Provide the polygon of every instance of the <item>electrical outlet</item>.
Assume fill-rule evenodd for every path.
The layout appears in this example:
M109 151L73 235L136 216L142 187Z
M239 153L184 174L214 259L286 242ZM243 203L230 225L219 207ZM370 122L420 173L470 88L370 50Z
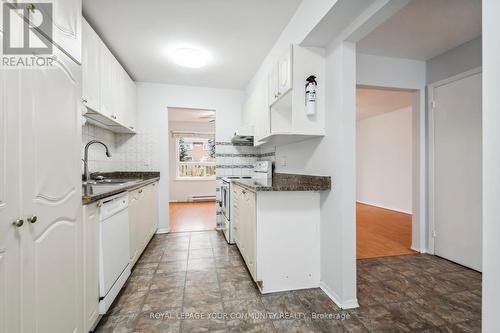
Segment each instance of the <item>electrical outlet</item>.
M287 163L287 159L286 156L281 156L280 159L280 163L279 163L281 167L286 167Z

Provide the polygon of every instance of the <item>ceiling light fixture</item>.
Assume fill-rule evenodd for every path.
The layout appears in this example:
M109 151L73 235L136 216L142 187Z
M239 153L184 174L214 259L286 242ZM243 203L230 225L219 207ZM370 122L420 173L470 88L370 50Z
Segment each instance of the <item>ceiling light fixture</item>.
M189 68L199 68L205 66L208 62L208 56L203 52L199 50L191 48L180 48L175 50L172 57L175 63L181 66Z

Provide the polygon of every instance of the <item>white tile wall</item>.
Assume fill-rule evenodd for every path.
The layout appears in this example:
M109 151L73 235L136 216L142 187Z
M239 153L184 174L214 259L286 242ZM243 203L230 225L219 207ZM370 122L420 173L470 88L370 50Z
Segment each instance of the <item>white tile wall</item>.
M89 168L90 172L102 171L156 171L160 170L160 158L154 148L157 144L155 137L149 133L144 133L140 132L134 135L126 134L118 134L88 123L82 127L82 159L83 157L83 149L89 140L99 140L104 142L110 149L112 157L108 158L105 154L105 148L97 144L91 146L89 150ZM262 148L250 146L236 146L229 144L223 144L217 143L216 150L217 177L232 176L252 176L252 171L251 166L256 162L260 160L269 160L274 161L274 157L275 147L266 147Z
M137 133L136 135L124 134L118 134L88 123L82 127L82 159L83 157L83 150L86 144L91 140L99 140L105 143L109 148L112 155L109 159L105 154L104 146L97 144L92 145L89 149L89 168L90 172L103 171L103 172L112 171L157 171L160 169L159 164L159 157L154 152L153 148L155 144L153 136L146 133ZM82 163L82 173L83 171L83 161Z

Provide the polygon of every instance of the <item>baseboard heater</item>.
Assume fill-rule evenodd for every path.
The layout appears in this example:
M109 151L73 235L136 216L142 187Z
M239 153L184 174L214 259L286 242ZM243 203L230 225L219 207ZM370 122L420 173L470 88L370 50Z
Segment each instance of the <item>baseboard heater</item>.
M208 201L214 201L216 200L216 196L214 195L197 195L189 197L189 201L193 202Z

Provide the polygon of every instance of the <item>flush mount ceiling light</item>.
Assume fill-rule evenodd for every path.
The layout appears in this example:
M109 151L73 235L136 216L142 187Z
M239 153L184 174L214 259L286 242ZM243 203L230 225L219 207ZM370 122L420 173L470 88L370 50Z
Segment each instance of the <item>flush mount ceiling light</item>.
M208 62L208 56L203 52L199 50L191 48L177 48L173 53L172 57L175 63L181 66L189 68L199 68L205 66Z

